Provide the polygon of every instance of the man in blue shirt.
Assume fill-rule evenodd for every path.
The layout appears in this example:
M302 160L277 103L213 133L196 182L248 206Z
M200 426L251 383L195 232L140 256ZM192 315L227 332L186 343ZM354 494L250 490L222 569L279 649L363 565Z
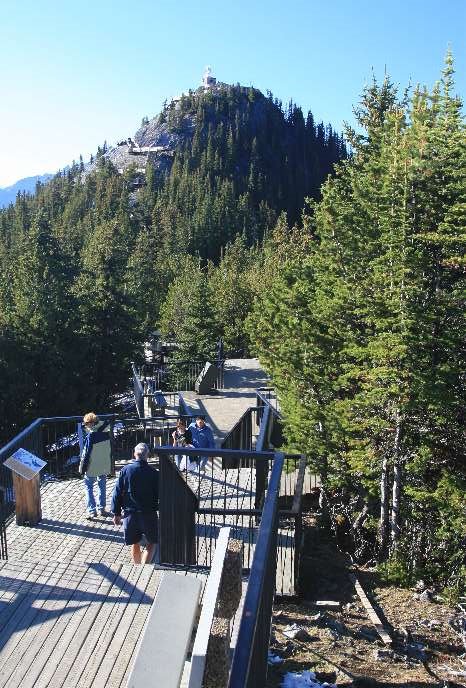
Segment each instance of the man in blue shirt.
M157 514L159 494L159 472L147 463L149 448L145 443L139 443L134 450L134 461L122 468L115 485L112 496L112 511L114 515L113 522L118 526L121 522L121 513L123 509L123 524L125 543L131 546L132 559L135 564L148 563L152 560L158 539L158 523ZM140 542L144 534L147 542L146 549L142 553Z
M192 445L196 448L211 449L215 449L215 442L212 430L205 422L205 419L201 416L197 416L195 422L191 423L189 427L192 437ZM209 457L192 457L192 460L199 464L199 469L204 471Z

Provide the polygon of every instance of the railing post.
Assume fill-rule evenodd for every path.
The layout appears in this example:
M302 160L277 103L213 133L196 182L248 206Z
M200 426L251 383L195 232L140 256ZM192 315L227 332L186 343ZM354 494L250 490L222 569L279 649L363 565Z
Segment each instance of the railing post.
M4 505L0 503L0 559L4 560L8 560L7 539L6 535L5 512Z

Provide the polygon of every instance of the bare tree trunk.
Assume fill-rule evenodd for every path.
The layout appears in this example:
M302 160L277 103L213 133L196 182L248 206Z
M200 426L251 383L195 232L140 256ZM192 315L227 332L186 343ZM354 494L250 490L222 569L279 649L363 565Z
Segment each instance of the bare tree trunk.
M382 560L387 549L388 535L389 513L389 500L388 477L389 464L387 455L383 457L381 470L380 493L380 518L379 531L380 551L379 555Z
M401 435L402 427L401 420L397 412L394 446L393 486L392 493L392 506L390 526L391 528L391 552L395 552L401 531L400 522L400 505L401 497L402 477L401 444Z
M391 550L395 551L401 533L400 518L400 505L401 497L402 475L402 469L401 462L399 459L394 465L392 500L391 527Z
M354 521L352 525L352 530L356 531L361 528L369 515L369 506L366 504L358 515Z

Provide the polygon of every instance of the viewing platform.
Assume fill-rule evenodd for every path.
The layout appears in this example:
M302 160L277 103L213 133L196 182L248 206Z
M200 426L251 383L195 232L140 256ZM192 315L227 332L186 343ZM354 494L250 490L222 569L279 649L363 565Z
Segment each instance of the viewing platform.
M9 523L6 528L8 560L0 562L0 688L26 688L78 686L84 688L126 687L164 571L201 580L201 601L217 547L220 530L228 526L231 540L239 545L243 580L240 604L230 623L229 656L236 657L237 642L250 651L259 643L261 662L253 669L264 673L269 634L247 627L251 612L242 611L259 603L271 611L274 590L281 595L296 595L302 534L301 501L308 474L305 457L275 453L272 440L279 441L278 413L258 390L268 382L255 359L229 359L222 370L222 387L208 394L162 392L166 403L161 416L146 418L110 417L116 470L131 457L133 445L144 440L150 447L150 462L160 470L160 563L137 565L129 563L129 548L124 545L122 528L114 525L111 517L86 518L83 480L75 476L74 457L79 450L77 426L80 417L38 419L0 451L2 461L20 446L44 458L58 479L48 478L41 486L42 518L34 528ZM176 469L173 449L168 448L176 417L181 414L190 419L203 414L215 433L217 450L184 450L187 454L208 456L206 473ZM180 686L195 686L189 682L192 660L189 654ZM242 685L234 680L235 667L243 661L239 659L232 666L230 688ZM107 479L107 507L115 481L115 477ZM247 582L264 578L258 593ZM138 389L147 383L137 379Z

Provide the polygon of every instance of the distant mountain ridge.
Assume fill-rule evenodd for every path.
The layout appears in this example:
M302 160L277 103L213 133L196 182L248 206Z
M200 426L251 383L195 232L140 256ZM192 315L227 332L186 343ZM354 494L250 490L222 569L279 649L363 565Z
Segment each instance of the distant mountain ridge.
M24 178L17 181L13 184L6 187L0 188L0 207L5 207L15 201L18 191L32 193L35 191L36 183L39 181L44 183L53 177L53 174L46 173L46 174L33 176Z

